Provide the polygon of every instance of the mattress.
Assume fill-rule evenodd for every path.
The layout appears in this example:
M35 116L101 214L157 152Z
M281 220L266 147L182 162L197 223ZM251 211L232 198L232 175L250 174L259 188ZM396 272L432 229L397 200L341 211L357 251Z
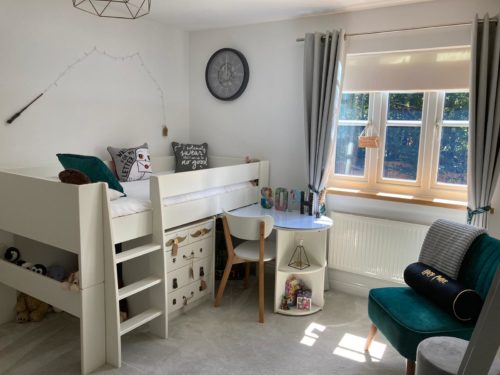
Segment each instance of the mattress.
M149 196L150 190L150 184L149 180L141 180L130 182L120 182L127 196L111 201L112 214L113 218L124 216L146 211L152 209L151 201ZM248 188L254 186L249 182L243 182L241 183L233 184L185 194L164 198L163 201L164 206L170 206L196 200L210 197L225 193Z

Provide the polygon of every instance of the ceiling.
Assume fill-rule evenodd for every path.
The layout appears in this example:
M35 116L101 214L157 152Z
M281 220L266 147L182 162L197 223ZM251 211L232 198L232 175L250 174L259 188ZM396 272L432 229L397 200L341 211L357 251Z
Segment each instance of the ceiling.
M316 14L329 13L334 13L422 2L432 0L152 0L151 14L148 16L158 21L179 27L188 30L199 30L234 26L290 19Z

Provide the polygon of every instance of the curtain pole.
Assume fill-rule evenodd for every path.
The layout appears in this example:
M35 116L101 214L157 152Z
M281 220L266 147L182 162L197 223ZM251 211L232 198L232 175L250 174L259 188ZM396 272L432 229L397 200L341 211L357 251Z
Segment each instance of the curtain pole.
M345 34L344 38L351 37L366 35L380 34L387 33L400 32L407 31L420 30L438 28L461 26L472 25L472 22L466 22L464 23L455 23L436 25L418 27L410 28L405 28L386 30L377 31L361 33L357 33ZM304 36L296 39L297 42L304 42ZM495 17L490 19L490 21L497 22L499 20ZM484 20L480 18L479 22L484 22Z

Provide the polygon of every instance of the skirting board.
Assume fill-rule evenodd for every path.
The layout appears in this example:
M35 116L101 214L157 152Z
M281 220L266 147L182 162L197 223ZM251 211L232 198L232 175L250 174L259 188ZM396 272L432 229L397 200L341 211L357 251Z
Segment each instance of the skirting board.
M331 289L353 295L368 297L369 290L373 288L386 287L401 287L407 284L382 280L362 275L352 273L330 268L328 270L328 275Z

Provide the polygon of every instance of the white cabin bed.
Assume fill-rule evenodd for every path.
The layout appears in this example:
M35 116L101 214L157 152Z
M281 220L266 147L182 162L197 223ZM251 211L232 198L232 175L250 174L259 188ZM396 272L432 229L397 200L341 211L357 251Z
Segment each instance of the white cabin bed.
M163 234L166 230L218 214L223 211L245 206L258 201L260 186L268 186L269 166L267 161L245 164L243 158L209 157L210 169L174 174L160 174L152 176L149 182L149 202L145 202L144 211L122 216L114 215L112 207L115 201L110 201L106 183L97 183L77 186L59 183L53 179L63 168L58 165L48 167L0 171L0 230L45 244L76 255L80 274L80 291L76 293L62 289L61 283L0 260L0 289L6 286L33 296L80 318L81 372L86 374L108 362L117 365L116 354L109 353L114 349L116 319L109 319L109 295L117 278L109 272L113 267L107 258L114 255L114 245L149 235L164 248ZM152 160L154 172L174 170L175 157L159 157ZM2 301L0 317L12 316L11 312L16 299ZM197 193L218 188L218 193L180 201L178 196ZM259 185L254 186L247 182L259 179Z

